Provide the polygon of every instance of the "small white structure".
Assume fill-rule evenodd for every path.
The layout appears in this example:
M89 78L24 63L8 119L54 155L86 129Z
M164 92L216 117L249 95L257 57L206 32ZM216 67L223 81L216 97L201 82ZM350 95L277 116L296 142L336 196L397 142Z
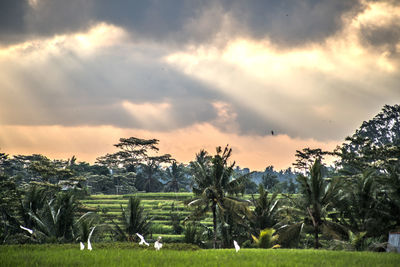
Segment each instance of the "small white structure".
M400 232L392 232L394 233L389 233L389 237L387 249L387 252L395 252L400 253Z

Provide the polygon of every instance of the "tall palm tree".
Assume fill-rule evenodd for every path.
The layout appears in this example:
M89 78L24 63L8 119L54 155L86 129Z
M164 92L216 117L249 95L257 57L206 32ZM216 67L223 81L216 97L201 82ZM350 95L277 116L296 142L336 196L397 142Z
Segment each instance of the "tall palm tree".
M229 164L228 161L233 150L227 146L223 151L221 147L217 147L216 154L212 158L203 150L195 156L197 160L191 163L193 175L193 189L196 199L190 202L188 206L195 206L197 208L190 217L204 216L207 211L212 211L213 221L213 247L216 248L217 238L217 209L222 213L229 212L237 220L244 220L245 216L250 216L249 211L247 207L250 202L239 199L233 196L244 192L244 181L248 178L248 174L232 180L234 163Z
M314 163L311 167L308 176L300 175L296 178L299 183L300 193L300 198L295 199L291 198L292 203L297 210L302 211L305 219L313 224L312 225L314 236L314 246L317 250L319 247L319 234L321 230L330 230L331 233L341 228L340 226L327 219L329 211L333 210L333 201L340 193L339 186L340 186L338 178L324 178L322 174L322 165L319 159L316 159ZM303 224L297 223L296 227L301 225L300 229L302 229Z

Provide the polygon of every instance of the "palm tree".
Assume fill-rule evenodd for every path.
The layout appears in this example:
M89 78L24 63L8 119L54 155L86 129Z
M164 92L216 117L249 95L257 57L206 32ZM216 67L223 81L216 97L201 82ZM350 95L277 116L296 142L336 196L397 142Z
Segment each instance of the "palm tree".
M177 165L176 161L173 161L172 165L166 170L166 178L168 182L165 186L165 191L170 192L178 192L180 188L181 188L186 185L187 185L187 183L184 170L184 165L182 164Z
M72 241L75 235L74 233L75 215L78 205L78 203L72 193L64 193L56 195L56 197L46 202L42 208L36 211L30 210L28 213L33 223L33 228L39 241L54 242Z
M250 216L249 211L247 207L250 202L233 197L233 194L243 193L244 189L244 182L248 175L244 175L236 179L232 179L234 163L228 165L228 160L232 154L232 149L226 146L223 152L221 147L217 147L215 156L211 157L203 149L196 156L197 160L191 163L193 175L193 189L196 199L190 202L188 206L195 206L197 208L190 217L204 216L206 212L211 210L213 218L213 247L216 248L217 236L217 208L222 213L229 212L237 221L244 220L245 216Z
M384 206L387 211L391 216L391 220L394 222L393 229L400 228L400 216L397 215L400 214L400 163L398 162L391 165L388 169L388 175L380 182L384 186L385 192L387 192L386 202Z
M101 229L103 230L109 228L109 226L105 224L101 224L101 220L100 215L94 212L87 212L84 214L76 220L75 225L75 240L84 242L88 240L91 229L92 229L96 226L96 232L98 232L100 228Z
M271 197L268 197L269 193L264 188L262 184L260 184L258 189L259 191L259 196L256 200L252 195L252 202L254 206L253 216L252 227L254 233L259 233L261 230L274 227L279 221L278 214L280 210L279 204L278 193L273 193Z
M123 228L119 227L119 225L113 221L115 227L117 239L122 241L124 240L133 241L136 233L140 233L144 236L149 233L151 220L148 215L144 214L144 208L140 206L140 199L134 196L129 198L128 206L126 211L121 205L122 214L121 219L123 224Z
M164 154L166 155L147 157L147 158L145 163L140 164L140 171L136 180L136 185L139 190L143 190L147 192L156 192L161 191L163 185L160 181L161 171L161 164L170 162L172 160L170 154Z
M31 185L25 193L23 198L20 203L20 207L19 212L22 219L24 225L29 228L33 228L34 222L32 218L29 214L31 211L34 215L45 206L47 201L54 195L45 189L45 188L34 185Z
M299 175L297 179L299 186L301 196L298 198L289 198L295 209L303 213L306 223L311 221L314 235L314 248L319 249L319 232L322 230L327 230L332 233L341 229L341 227L327 219L328 211L333 210L333 201L340 193L339 186L340 186L338 178L331 178L333 179L324 178L322 174L322 165L319 159L316 159L314 163L311 167L308 175ZM287 228L290 232L296 229L302 230L304 223L302 222L298 222Z
M390 220L385 212L385 208L381 201L381 196L378 180L380 178L374 169L369 169L359 174L347 177L343 193L337 201L336 205L339 211L338 215L335 219L342 225L348 229L353 233L361 233L366 232L365 237L372 236L376 236L388 231L384 226L388 225L387 221Z

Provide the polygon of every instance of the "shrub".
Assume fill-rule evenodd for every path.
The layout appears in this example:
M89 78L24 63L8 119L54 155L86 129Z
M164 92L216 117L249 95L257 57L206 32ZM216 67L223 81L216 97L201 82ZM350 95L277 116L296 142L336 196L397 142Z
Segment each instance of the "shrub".
M253 235L252 236L258 248L270 248L274 246L279 236L278 235L274 235L275 231L273 228L267 228L265 229L260 231L260 234L258 238Z

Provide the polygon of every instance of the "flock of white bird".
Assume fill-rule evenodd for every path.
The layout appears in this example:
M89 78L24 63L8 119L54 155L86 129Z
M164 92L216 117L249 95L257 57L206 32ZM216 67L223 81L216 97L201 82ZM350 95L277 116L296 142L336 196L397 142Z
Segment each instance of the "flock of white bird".
M155 242L154 245L154 247L157 251L161 249L163 245L161 242L162 237L160 235ZM90 239L96 227L93 227L90 233L89 234L87 242L87 249L91 251L92 249ZM137 233L136 234L140 239L139 245L144 245L149 246L149 243L145 241L144 237L141 234ZM26 231L31 235L33 234L33 230L30 229L22 226L20 224L20 228ZM240 250L240 246L238 244L235 240L233 241L236 252L237 252ZM85 246L83 242L80 242L80 250L84 250L85 248Z

